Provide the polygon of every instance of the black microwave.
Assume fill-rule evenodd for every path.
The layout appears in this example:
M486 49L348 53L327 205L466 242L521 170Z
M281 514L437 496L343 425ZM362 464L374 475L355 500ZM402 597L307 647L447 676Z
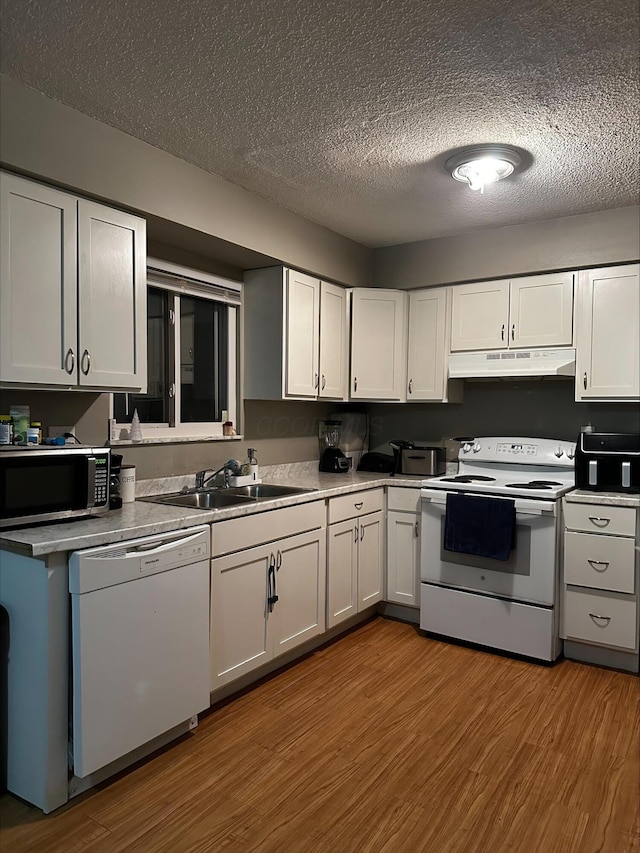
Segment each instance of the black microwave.
M17 527L37 522L46 522L108 511L109 505L110 449L81 446L39 446L28 447L0 446L0 528Z
M619 493L640 493L640 434L604 433L581 433L577 441L575 457L575 484L578 489Z

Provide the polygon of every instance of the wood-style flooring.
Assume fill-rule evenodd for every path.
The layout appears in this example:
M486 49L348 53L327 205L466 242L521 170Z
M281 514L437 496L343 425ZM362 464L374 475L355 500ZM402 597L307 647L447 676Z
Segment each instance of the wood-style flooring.
M413 626L378 617L209 713L192 734L109 784L85 794L48 816L7 794L0 798L0 850L4 853L27 851L114 853L121 851L214 851L292 853L417 853L509 852L536 853L595 851L618 853L640 850L638 677L566 661L547 667L427 639Z

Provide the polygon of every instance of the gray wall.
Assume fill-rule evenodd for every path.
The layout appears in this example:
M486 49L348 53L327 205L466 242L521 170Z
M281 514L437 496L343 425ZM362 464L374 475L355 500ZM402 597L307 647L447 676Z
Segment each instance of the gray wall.
M0 124L0 159L5 166L160 219L276 259L290 265L350 285L370 284L370 250L327 229L312 223L252 193L240 188L107 125L54 101L4 76L0 82L2 117Z
M435 440L446 437L508 435L526 437L553 438L575 441L582 425L591 424L597 432L640 432L640 408L637 403L578 403L574 401L574 379L553 379L514 381L465 381L463 404L370 404L371 447L393 439L420 440Z
M468 234L376 249L373 254L374 284L381 287L413 288L443 284L513 276L539 272L600 266L638 260L640 256L640 207L636 206L474 232Z

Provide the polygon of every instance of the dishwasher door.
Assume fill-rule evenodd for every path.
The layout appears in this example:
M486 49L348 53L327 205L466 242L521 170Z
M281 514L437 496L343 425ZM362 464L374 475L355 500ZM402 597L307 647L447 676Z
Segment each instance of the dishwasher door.
M72 553L69 565L72 631L72 730L74 775L83 777L105 766L210 707L209 625L210 527L203 526Z

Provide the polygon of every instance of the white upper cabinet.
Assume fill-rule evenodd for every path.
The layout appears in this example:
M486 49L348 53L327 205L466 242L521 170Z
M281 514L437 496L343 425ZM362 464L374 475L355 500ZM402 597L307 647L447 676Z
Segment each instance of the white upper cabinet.
M539 275L513 279L453 286L451 351L461 351L570 346L572 342L573 318L573 272Z
M146 224L141 218L89 202L41 184L3 173L1 184L0 331L0 382L51 388L56 387L145 391L146 385Z
M576 357L576 400L609 399L635 400L640 398L640 265L632 264L584 271L579 274L578 295Z
M319 343L320 281L309 276L289 269L286 276L286 332L285 363L286 367L285 396L315 398L318 393L319 369Z
M351 365L350 397L354 399L401 401L405 399L407 344L407 316L408 294L403 291L361 288L352 290Z
M460 400L462 385L458 381L447 382L447 364L449 345L449 334L451 311L451 288L430 288L424 290L410 291L409 296L408 365L407 374L407 401L437 401Z
M315 277L282 267L273 267L246 272L244 277L245 381L244 396L249 399L345 399L347 393L348 321L347 292L343 287L325 282Z

